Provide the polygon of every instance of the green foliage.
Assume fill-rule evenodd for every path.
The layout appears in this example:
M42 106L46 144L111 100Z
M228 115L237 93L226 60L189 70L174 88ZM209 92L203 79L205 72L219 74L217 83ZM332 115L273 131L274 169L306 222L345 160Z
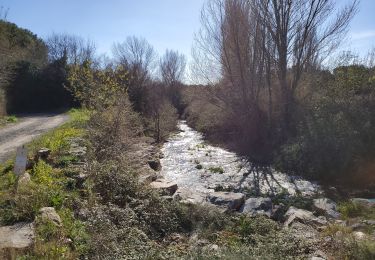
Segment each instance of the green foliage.
M76 99L87 108L94 108L97 106L107 107L113 105L119 95L124 95L127 90L128 75L124 67L118 65L115 69L109 68L101 70L93 68L93 62L87 59L83 64L74 64L69 67L68 78L67 77L68 82L67 86Z
M375 88L374 82L371 80L374 70L360 66L336 67L333 74L328 77L323 73L314 76L318 79L314 84L314 91L309 98L297 107L300 120L296 122L297 133L281 146L281 149L275 152L276 158L275 163L277 168L283 171L322 180L331 181L338 179L342 181L347 180L351 185L362 182L362 186L372 182L371 176L360 173L359 167L372 161L375 154L375 137L374 133L375 117L374 111L375 105L373 97Z

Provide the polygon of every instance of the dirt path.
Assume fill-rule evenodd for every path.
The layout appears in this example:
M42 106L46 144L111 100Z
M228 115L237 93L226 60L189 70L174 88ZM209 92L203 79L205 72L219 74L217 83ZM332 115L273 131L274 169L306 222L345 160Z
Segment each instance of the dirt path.
M17 148L18 147L31 141L38 136L62 124L68 120L69 116L65 114L61 114L59 115L37 115L21 117L18 123L12 124L0 129L0 163L5 161L10 158Z

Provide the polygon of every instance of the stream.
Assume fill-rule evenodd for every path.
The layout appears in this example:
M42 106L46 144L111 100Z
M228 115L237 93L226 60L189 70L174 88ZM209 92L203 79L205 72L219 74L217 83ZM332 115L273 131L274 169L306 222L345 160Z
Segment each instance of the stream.
M319 191L319 186L314 183L295 177L280 173L273 170L257 172L251 169L251 165L242 158L231 152L216 146L212 146L205 141L202 134L189 127L185 121L179 121L178 126L179 132L170 137L161 150L164 156L161 160L162 169L161 174L166 180L176 182L178 187L195 194L199 194L203 197L208 194L216 190L222 190L240 192L250 194L257 190L264 195L272 193L276 194L281 193L288 193L292 195L299 193L306 196L312 195Z

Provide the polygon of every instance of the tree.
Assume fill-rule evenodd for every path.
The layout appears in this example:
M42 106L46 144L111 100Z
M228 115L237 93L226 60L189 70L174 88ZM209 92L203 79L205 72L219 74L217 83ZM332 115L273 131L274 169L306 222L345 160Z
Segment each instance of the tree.
M128 37L125 42L114 44L113 49L113 53L117 63L122 65L129 73L129 87L128 92L130 101L133 103L134 109L138 112L143 112L145 109L145 105L147 97L147 86L150 82L156 65L156 54L152 46L143 38L138 38L134 36L132 37Z
M296 133L295 128L299 119L295 119L297 108L297 94L300 80L306 72L317 69L322 61L337 45L337 39L341 39L345 34L347 26L356 11L358 1L354 1L335 13L334 0L209 0L204 7L201 14L202 28L196 36L195 46L193 54L196 61L195 68L212 86L212 102L224 107L226 113L233 114L228 118L236 118L240 121L237 125L239 129L238 135L247 140L248 152L254 156L267 157L272 151L274 146L278 146Z
M90 60L94 60L94 57L96 48L94 43L89 40L85 40L81 37L73 35L65 34L55 34L55 33L47 38L46 43L48 47L49 54L49 58L50 62L66 58L68 64L74 64L72 65L82 64L86 61Z
M275 47L267 51L277 73L277 76L281 90L282 97L283 129L286 134L292 130L291 122L295 101L295 94L302 76L308 69L317 65L337 46L344 35L345 35L348 24L356 12L358 4L356 0L335 13L335 0L256 0L250 1L253 12L255 12L262 24L262 29L269 36Z
M184 55L180 54L176 51L167 50L163 57L161 58L160 63L160 72L162 81L164 85L167 90L167 94L172 104L178 111L180 115L183 113L184 107L182 104L181 95L182 80L183 80L186 64L186 60Z

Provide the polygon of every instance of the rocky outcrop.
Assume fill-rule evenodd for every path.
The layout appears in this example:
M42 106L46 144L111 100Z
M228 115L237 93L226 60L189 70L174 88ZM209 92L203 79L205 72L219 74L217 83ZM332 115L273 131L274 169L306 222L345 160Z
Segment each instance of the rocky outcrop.
M250 198L246 200L240 211L241 213L253 216L256 215L264 215L268 217L271 217L272 213L272 202L270 198L254 197L255 198Z
M171 181L168 181L164 179L159 179L155 181L150 183L151 188L157 190L163 195L169 196L173 195L176 191L178 187L176 183Z
M6 226L0 227L0 259L10 259L11 255L9 254L16 252L21 251L28 248L33 245L35 234L35 229L33 223L19 223L12 226Z
M39 212L38 220L44 221L48 221L59 227L62 226L62 222L60 217L56 211L53 207L43 207L45 208L41 208Z
M312 212L305 210L296 208L292 206L291 206L285 214L284 217L287 220L284 222L284 226L290 226L292 223L297 222L312 226L315 228L320 228L326 225L327 225L327 221L325 217L321 216L319 217L315 217Z
M314 208L318 213L323 215L329 218L337 219L340 218L340 214L341 213L337 212L337 206L335 202L327 198L320 198L318 199L314 199L313 204Z
M226 207L231 210L240 210L245 201L245 195L241 193L227 192L213 192L208 195L208 201L213 204L219 206Z

